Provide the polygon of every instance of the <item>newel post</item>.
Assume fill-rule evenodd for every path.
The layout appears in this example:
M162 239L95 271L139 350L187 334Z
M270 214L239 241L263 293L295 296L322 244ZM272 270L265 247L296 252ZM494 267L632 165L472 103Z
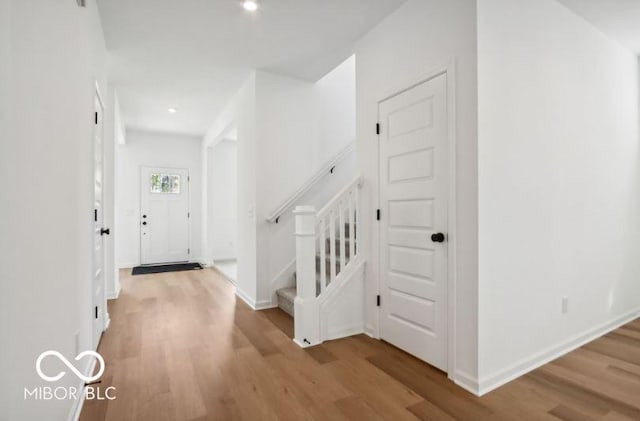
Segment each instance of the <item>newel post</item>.
M320 327L318 301L316 297L316 211L314 206L297 206L294 212L295 218L296 252L296 272L297 294L294 302L295 326L295 336L294 341L300 346L305 347L315 345L320 343L319 333Z

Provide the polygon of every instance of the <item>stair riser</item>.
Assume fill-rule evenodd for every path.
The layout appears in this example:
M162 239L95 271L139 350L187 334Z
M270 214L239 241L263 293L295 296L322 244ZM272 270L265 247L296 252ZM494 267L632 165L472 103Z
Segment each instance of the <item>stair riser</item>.
M294 317L294 302L286 297L279 295L278 296L278 307L284 311L292 317Z

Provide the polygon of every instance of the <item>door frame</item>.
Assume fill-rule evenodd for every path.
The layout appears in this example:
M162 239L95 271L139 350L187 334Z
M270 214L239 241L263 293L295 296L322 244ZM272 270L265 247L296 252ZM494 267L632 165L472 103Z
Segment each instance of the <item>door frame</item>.
M189 167L172 167L159 165L157 166L145 164L146 165L140 165L139 172L139 179L138 184L140 188L139 197L139 212L138 233L139 249L138 264L142 266L142 232L143 198L144 192L142 188L143 178L143 173L145 169L158 169L170 171L173 170L186 170L188 179L187 183L188 187L187 198L187 204L188 208L187 211L189 215L187 223L187 239L189 252L187 262L192 262L192 249L191 222L192 218L191 215L192 211L191 200L191 186L190 179L191 171ZM152 266L157 264L146 264Z
M449 162L447 214L447 286L447 374L450 379L454 379L456 375L456 362L455 358L456 344L456 291L457 274L456 270L457 220L457 190L456 167L457 158L456 109L456 83L455 60L451 59L423 73L420 77L407 80L394 82L391 88L384 91L377 101L376 114L376 121L380 123L380 103L442 75L447 77L447 103ZM376 219L376 215L372 214L370 222L371 226L376 228L371 230L372 239L371 258L371 263L377 275L374 281L377 294L381 296L382 284L381 280L380 235L381 225ZM380 135L376 135L375 169L376 180L372 190L372 201L377 209L381 209L380 196ZM381 339L380 321L382 312L380 307L376 307L376 338Z
M92 346L95 341L96 349L99 344L103 333L108 327L110 323L110 316L108 312L107 297L107 250L106 243L110 237L101 236L102 240L103 268L103 278L102 293L100 299L101 303L102 325L102 331L97 341L94 339L93 322L92 325ZM97 79L94 83L94 99L97 99L101 109L101 114L102 124L100 125L102 132L102 172L102 210L101 208L103 229L105 222L105 172L105 149L106 145L105 132L105 101L100 89ZM95 184L95 135L96 125L93 125L92 138L93 181ZM93 317L93 310L96 304L94 300L93 287L94 280L92 277L91 294L91 313ZM91 209L94 209L95 192L93 192ZM95 267L95 263L92 255L92 274ZM93 237L92 239L92 249L93 247Z

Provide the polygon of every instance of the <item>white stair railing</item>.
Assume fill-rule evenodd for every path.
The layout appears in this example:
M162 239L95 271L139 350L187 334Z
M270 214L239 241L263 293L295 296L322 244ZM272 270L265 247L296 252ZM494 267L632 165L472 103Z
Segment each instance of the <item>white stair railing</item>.
M276 208L266 219L268 223L278 223L279 219L286 211L290 209L307 193L318 183L324 179L328 175L333 174L336 166L341 165L342 161L355 152L355 142L352 142L331 159L310 178L303 184L285 201Z
M324 294L344 276L357 261L359 257L358 231L357 226L360 220L359 213L359 189L361 185L361 177L357 176L317 213L313 206L297 206L294 212L296 220L296 271L297 295L294 303L295 309L295 342L304 347L321 343L319 329L319 302ZM328 255L327 259L327 238L329 238ZM330 269L327 273L327 263Z

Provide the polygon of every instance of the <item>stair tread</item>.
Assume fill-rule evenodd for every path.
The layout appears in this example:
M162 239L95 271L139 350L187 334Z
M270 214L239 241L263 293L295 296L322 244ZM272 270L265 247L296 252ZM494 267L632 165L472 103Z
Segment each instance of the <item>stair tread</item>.
M297 289L294 285L293 287L290 287L282 288L276 291L277 295L281 296L281 297L290 299L291 300L295 299L295 298L297 294Z

